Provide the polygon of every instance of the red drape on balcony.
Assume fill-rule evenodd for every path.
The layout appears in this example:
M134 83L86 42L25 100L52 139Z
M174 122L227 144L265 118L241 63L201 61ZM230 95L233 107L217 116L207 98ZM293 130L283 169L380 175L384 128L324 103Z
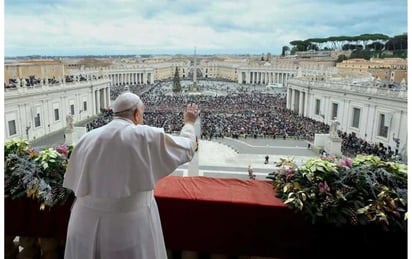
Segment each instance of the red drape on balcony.
M156 187L155 194L159 209L167 248L173 250L190 250L208 253L219 253L231 255L251 255L289 258L358 258L361 252L365 254L364 258L406 258L407 233L386 233L373 228L352 227L341 228L321 225L313 226L284 205L280 200L276 198L270 181L208 178L209 177L182 177L170 176L159 181ZM5 198L5 235L17 236L53 237L65 240L73 196L62 206L55 206L41 211L39 202L25 198L13 200Z
M184 177L170 176L158 181L155 191L155 196L159 207L166 244L169 249L176 250L191 250L241 255L281 255L282 251L305 246L294 236L306 226L300 218L290 210L278 199L274 195L271 182L233 179L223 179L203 177ZM5 199L5 235L11 235L42 237L55 237L61 239L65 239L72 201L72 196L65 205L48 208L41 212L39 202L25 198L15 200ZM303 231L300 235L304 235Z
M285 256L293 254L293 250L300 250L310 246L310 239L306 230L309 226L302 218L286 207L280 199L276 198L270 181L262 181L200 177L182 177L170 176L159 181L156 187L155 194L159 207L166 244L169 249L202 251L238 255Z

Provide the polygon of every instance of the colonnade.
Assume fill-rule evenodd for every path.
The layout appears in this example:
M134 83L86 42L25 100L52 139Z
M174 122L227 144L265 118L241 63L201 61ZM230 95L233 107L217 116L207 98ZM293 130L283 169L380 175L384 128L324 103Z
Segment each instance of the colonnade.
M308 97L306 92L304 91L299 90L290 88L288 88L287 97L287 109L289 109L301 115L307 116L306 107L308 105L305 105Z
M94 92L94 96L95 112L96 114L100 113L101 109L105 109L109 106L110 102L110 88L108 87L106 87L104 88L95 89Z
M110 81L110 85L118 85L129 84L133 85L142 84L151 84L155 81L154 80L152 73L142 72L111 72L108 76Z
M241 71L238 81L239 84L264 84L262 85L280 83L278 84L286 85L288 79L292 78L295 76L293 73L287 72L280 72L262 71L264 72L258 71L246 71L248 72Z

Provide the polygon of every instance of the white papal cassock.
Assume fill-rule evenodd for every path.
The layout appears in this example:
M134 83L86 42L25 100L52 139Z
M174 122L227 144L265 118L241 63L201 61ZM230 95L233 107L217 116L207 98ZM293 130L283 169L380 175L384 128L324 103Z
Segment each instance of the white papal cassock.
M191 160L194 154L195 146L195 132L192 125L187 124L183 127L179 136L174 136L164 133L163 129L140 125L134 125L132 121L122 118L115 118L112 122L100 128L91 131L82 137L72 152L66 172L63 186L74 191L76 198L69 221L65 252L65 259L87 259L91 258L108 259L166 259L167 257L158 209L153 194L153 190L157 180L173 172L178 166Z

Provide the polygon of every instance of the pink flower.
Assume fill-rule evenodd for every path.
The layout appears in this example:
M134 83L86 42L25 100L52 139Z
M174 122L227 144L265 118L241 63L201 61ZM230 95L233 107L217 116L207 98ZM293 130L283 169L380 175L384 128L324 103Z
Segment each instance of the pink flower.
M330 189L326 181L322 182L321 182L318 184L319 190L321 193L329 193L330 191Z
M348 158L344 159L343 159L339 161L339 164L342 166L349 167L347 168L352 168L352 160Z
M288 169L287 169L285 174L287 179L291 178L295 172L295 170L290 168Z
M68 151L68 149L67 145L63 145L56 147L56 151L62 155L62 156L67 157L69 149Z
M29 156L32 157L36 156L38 153L38 151L33 148L30 148L28 151Z

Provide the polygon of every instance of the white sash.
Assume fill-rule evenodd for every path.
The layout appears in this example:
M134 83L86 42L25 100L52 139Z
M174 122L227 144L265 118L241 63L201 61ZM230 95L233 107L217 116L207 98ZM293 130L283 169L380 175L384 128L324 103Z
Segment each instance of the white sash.
M80 206L89 208L103 212L130 212L142 207L150 207L152 203L153 198L154 198L153 194L153 190L149 191L143 192L138 192L130 196L121 198L98 198L89 196L79 197L77 198L74 206Z

